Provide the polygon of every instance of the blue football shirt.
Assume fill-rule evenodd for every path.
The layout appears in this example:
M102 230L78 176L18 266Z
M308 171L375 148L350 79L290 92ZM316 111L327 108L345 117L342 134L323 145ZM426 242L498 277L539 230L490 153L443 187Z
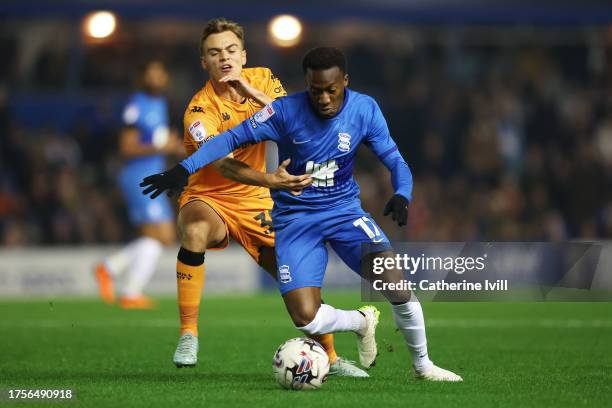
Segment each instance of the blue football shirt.
M344 102L340 111L333 118L322 118L313 109L305 92L278 99L236 127L208 140L206 149L200 149L180 163L191 174L200 168L226 155L238 147L267 140L275 141L278 145L279 163L290 157L291 162L288 168L290 174L298 175L307 173L312 174L313 184L297 196L287 191L273 190L272 197L275 203L273 217L294 212L332 208L358 199L359 188L352 175L357 148L361 143L366 144L390 170L395 193L411 199L412 177L408 166L398 151L397 147L390 135L386 122L378 105L371 97L346 88Z
M169 135L169 124L167 103L164 97L160 96L153 96L143 92L137 92L131 96L123 111L123 124L126 126L133 126L139 131L140 144L162 146L168 141ZM139 168L145 167L154 168L160 167L163 169L165 161L163 153L133 158L127 161L128 166L133 163L138 165Z

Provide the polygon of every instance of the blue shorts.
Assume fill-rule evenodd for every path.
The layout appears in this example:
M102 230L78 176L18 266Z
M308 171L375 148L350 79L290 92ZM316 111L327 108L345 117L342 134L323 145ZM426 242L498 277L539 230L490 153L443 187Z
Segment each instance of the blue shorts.
M164 222L172 221L174 218L173 210L167 196L163 194L154 199L142 194L142 189L139 185L144 177L163 171L163 166L160 170L158 166L154 166L150 163L144 162L129 163L122 171L119 178L119 182L127 207L129 219L133 225L152 224L158 224Z
M304 212L304 215L285 222L280 217L274 218L276 256L278 268L277 279L281 294L303 287L322 287L328 256L326 242L330 245L347 266L359 274L361 267L361 260L363 256L362 245L375 243L376 252L392 249L389 241L384 233L369 214L364 211L358 203L327 210Z

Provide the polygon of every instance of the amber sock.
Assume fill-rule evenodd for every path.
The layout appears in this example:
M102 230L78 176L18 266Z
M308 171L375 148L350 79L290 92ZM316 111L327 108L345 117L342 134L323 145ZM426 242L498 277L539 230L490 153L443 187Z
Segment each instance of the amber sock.
M313 335L309 337L321 344L325 350L328 356L330 364L333 364L336 360L338 356L337 355L334 346L334 337L332 333L329 333L321 335Z
M177 257L177 274L178 302L180 318L180 334L182 335L188 332L196 336L198 335L198 328L199 308L202 290L204 285L205 270L204 259L204 253L198 253L187 250L181 247Z

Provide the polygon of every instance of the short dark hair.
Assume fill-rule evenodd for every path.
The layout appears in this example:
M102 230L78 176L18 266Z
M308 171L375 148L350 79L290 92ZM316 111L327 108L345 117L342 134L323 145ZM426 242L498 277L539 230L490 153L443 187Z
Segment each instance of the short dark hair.
M315 70L324 70L337 67L344 73L346 73L346 59L342 51L334 47L319 47L311 49L304 57L302 64L304 74L308 69Z

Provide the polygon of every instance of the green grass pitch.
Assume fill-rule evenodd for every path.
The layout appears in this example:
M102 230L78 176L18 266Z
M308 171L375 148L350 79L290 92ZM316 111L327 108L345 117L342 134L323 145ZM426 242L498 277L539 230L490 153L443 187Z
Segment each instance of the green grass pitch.
M264 407L332 406L337 407L406 407L485 406L511 407L612 406L612 303L424 303L428 332L430 355L435 362L462 375L465 382L455 384L418 382L409 375L409 356L400 334L395 329L389 307L381 303L382 318L377 335L380 354L369 379L330 378L321 390L308 392L285 391L278 387L271 375L271 360L276 347L285 340L300 335L292 326L279 296L272 293L245 297L212 296L204 298L201 308L200 361L194 369L176 369L171 361L177 339L178 323L175 300L165 298L155 311L126 311L91 300L0 301L0 388L72 388L77 400L61 403L68 406L113 407L253 406ZM353 308L360 304L359 293L325 292L325 301L338 307ZM357 360L354 334L344 333L336 335L336 348L341 356ZM11 402L12 406L30 406L57 405L48 402Z

